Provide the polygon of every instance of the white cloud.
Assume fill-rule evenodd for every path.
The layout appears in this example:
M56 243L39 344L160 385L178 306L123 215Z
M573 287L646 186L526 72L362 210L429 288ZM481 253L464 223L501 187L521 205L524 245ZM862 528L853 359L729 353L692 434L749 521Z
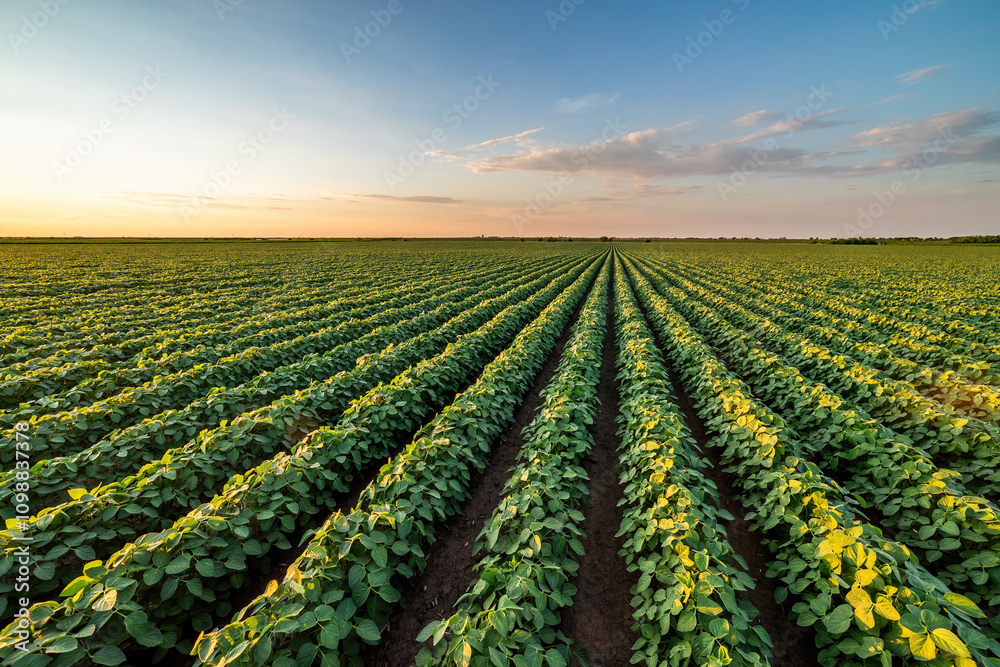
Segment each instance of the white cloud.
M672 132L665 128L655 128L631 133L619 138L580 146L549 148L533 147L516 153L482 158L468 163L473 172L530 171L569 174L585 173L604 178L650 180L701 175L716 176L730 174L750 158L749 141L783 133L841 125L851 121L831 120L827 117L843 110L833 110L806 117L798 128L791 128L786 120L745 137L704 144L681 144L674 141ZM766 160L756 171L774 176L859 176L899 172L932 146L939 145L933 166L973 162L1000 163L1000 135L978 136L984 130L1000 125L1000 113L979 108L935 115L917 121L883 125L858 133L835 150L811 153L799 149L779 147L767 152ZM862 156L874 148L891 155L875 161L864 161ZM679 194L662 191L656 194ZM848 164L832 164L834 160Z
M602 176L648 179L664 177L680 177L698 174L718 175L731 172L733 164L738 164L748 158L745 149L734 144L722 142L707 144L682 145L671 142L667 129L649 129L607 141L571 148L534 149L516 154L484 158L471 164L473 171L480 173L503 171L538 171L569 174L585 172ZM774 166L796 160L803 154L798 150L780 148L770 154Z
M730 122L728 126L749 128L756 127L761 125L773 123L784 118L783 114L766 110L758 110L744 115Z
M815 113L800 118L790 115L764 129L749 135L733 140L736 143L744 143L770 137L793 134L797 132L829 128L859 122L848 120L826 120L830 116L844 113L847 109L834 109Z
M538 132L546 128L541 127L505 137L488 140L483 142L465 147L463 150L470 150L489 147L511 142L520 142L525 138Z
M895 76L896 80L904 84L914 85L923 82L942 71L952 66L955 63L947 63L911 71Z
M620 92L611 96L607 96L599 93L593 93L577 98L563 98L558 101L554 110L556 113L581 113L596 108L604 107L612 105L622 96Z
M973 108L967 110L937 114L914 122L882 125L856 134L849 140L848 144L864 148L879 148L885 151L901 152L923 147L933 143L943 134L959 140L969 138L988 128L1000 125L1000 113L989 111L983 108Z

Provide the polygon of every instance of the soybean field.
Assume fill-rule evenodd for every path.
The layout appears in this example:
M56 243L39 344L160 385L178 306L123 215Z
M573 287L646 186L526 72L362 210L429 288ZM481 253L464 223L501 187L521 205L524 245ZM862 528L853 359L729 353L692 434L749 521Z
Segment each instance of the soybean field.
M36 244L0 245L0 510L6 527L0 534L0 661L19 667L110 665L518 667L728 665L1000 666L1000 248L990 247L412 240L326 243Z

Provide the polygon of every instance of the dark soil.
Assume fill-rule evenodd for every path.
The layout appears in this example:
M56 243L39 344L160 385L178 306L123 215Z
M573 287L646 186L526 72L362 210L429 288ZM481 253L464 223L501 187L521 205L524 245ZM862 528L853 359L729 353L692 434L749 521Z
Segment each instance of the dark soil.
M404 667L413 664L420 647L432 645L430 640L418 644L416 637L429 623L450 616L456 603L476 577L475 566L480 560L474 550L475 540L502 498L502 491L524 442L522 431L534 418L544 402L540 393L553 377L573 328L568 324L526 398L516 413L514 423L508 428L500 442L491 450L487 467L471 483L472 496L463 503L459 513L446 521L437 529L435 541L426 551L426 567L423 572L407 580L401 587L401 605L390 617L379 645L366 648L361 657L367 667ZM571 323L577 320L585 300L571 319Z
M590 429L594 439L594 448L583 464L590 480L589 489L590 506L585 510L585 535L582 541L584 550L575 584L579 588L572 605L562 611L561 631L574 641L573 648L586 650L591 667L615 667L629 665L633 651L631 647L638 638L633 626L631 589L637 583L638 573L629 573L625 561L619 554L625 540L616 536L624 516L618 502L623 496L624 486L619 482L618 451L621 441L617 434L619 391L616 375L613 297L608 300L607 324L598 394L600 401L597 419Z

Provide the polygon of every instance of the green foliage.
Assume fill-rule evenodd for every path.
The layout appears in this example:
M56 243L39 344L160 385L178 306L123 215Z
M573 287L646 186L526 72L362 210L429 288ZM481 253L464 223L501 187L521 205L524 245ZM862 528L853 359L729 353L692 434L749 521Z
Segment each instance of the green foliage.
M607 262L586 302L554 376L542 393L545 401L539 414L525 429L525 443L503 492L504 496L480 535L473 552L485 554L477 566L480 575L459 600L454 615L428 625L419 637L433 639L433 650L420 654L417 665L526 664L568 665L575 657L567 639L559 630L560 609L570 605L577 588L569 581L579 567L584 517L580 510L587 495L587 478L581 459L593 449L593 437L588 429L597 415L597 386L599 382L611 263Z
M681 659L692 665L765 665L772 643L765 630L752 622L759 612L740 592L753 587L753 581L735 565L742 562L729 543L718 521L727 516L714 502L715 487L705 476L705 465L675 403L672 389L658 349L620 269L616 281L616 322L621 390L622 481L625 485L624 517L619 535L626 535L623 553L632 570L641 573L633 602L640 636L633 661L653 667Z
M228 626L201 637L193 649L203 663L215 662L225 655L228 664L252 664L254 653L264 650L274 658L295 656L314 645L319 656L337 657L344 664L360 664L356 657L363 643L376 640L374 631L384 627L390 606L398 600L398 583L424 567L423 552L439 523L457 512L473 476L486 465L488 449L512 420L516 409L600 267L595 263L532 322L518 333L515 341L487 366L477 381L425 426L411 444L387 464L362 495L357 506L349 512L336 512L315 534L282 583L274 582L267 592L239 613ZM336 630L328 632L329 645L339 633L335 646L321 646L319 625L303 624L297 617L307 605L326 605L336 610Z
M663 342L695 396L703 418L716 435L715 442L743 487L743 501L754 510L746 517L769 536L767 541L775 556L767 575L779 578L787 588L781 595L794 594L793 616L800 625L815 627L821 662L828 665L876 665L891 661L891 656L925 661L940 654L960 664L965 650L980 664L990 664L988 654L1000 657L1000 644L986 636L974 617L983 613L954 603L953 593L922 566L905 546L882 536L881 531L856 517L840 487L813 464L802 458L804 450L797 437L778 415L755 399L746 385L731 373L687 322L663 299L642 272L630 267L640 301L644 303ZM963 636L961 646L945 641L946 649L933 642L932 632L905 622L911 614L933 614L935 627Z

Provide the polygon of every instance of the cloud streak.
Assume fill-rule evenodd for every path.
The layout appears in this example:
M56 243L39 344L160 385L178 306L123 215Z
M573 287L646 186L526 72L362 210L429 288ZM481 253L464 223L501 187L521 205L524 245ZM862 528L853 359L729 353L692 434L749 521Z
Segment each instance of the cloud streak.
M709 143L680 144L673 140L673 134L664 127L635 132L607 141L580 146L552 148L533 148L512 154L488 157L472 161L468 166L476 173L527 171L567 174L585 173L602 178L653 181L657 179L728 175L748 159L754 141L782 134L832 127L858 121L829 119L845 110L837 109L812 115L797 122L781 121L750 135ZM882 125L857 133L835 150L811 153L795 148L779 147L768 151L766 160L758 170L773 176L828 177L860 176L899 171L922 152L945 137L947 148L934 165L981 162L1000 163L1000 136L980 136L985 131L1000 125L1000 113L979 108L934 115L917 121ZM651 189L634 192L632 196L654 196L660 194L682 194L685 190ZM861 156L873 150L888 154L885 158L865 162Z
M913 85L923 82L951 66L955 63L945 63L921 69L914 70L895 76L896 80L902 84Z
M729 123L729 127L738 127L749 128L774 123L786 117L783 114L766 110L760 110L743 115Z
M974 108L961 111L941 113L913 122L906 123L886 124L855 134L846 144L866 148L878 148L884 151L905 152L931 144L944 132L960 140L970 138L979 133L1000 124L1000 113L988 111L984 108Z
M628 134L623 137L579 147L563 148L535 149L512 155L496 156L476 161L471 166L476 173L507 171L539 171L562 174L590 173L598 176L649 179L698 175L717 175L730 172L732 164L746 159L746 152L742 147L726 142L706 144L683 145L672 142L667 129L651 129ZM794 161L802 156L803 152L793 149L779 149L771 154L775 163Z
M100 198L107 200L152 207L179 207L190 206L193 196L169 193L143 192L133 191L102 191L97 193ZM203 208L230 210L241 210L247 208L247 204L233 204L211 199L203 201Z
M455 199L450 197L420 195L408 196L396 196L381 194L360 194L355 196L371 199L384 200L398 202L404 202L434 204L452 204L463 203L462 200Z
M519 142L525 138L545 129L544 126L513 135L489 140L477 144L469 145L461 150L472 150L490 147L510 142Z
M823 129L860 122L851 120L828 120L828 117L844 113L847 109L834 109L815 113L799 118L789 116L758 132L733 140L736 143L745 143L775 136L788 135L803 131Z

